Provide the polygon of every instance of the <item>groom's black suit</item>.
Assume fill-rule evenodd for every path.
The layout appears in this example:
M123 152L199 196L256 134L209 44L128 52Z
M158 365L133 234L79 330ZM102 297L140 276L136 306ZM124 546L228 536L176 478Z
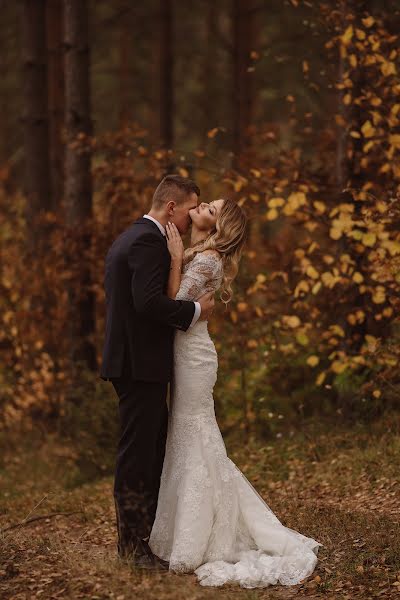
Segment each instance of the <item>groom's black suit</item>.
M149 535L154 520L165 450L168 416L166 401L167 386L172 374L174 329L188 330L196 309L193 302L175 301L166 296L170 264L170 256L165 239L155 223L145 218L140 218L114 241L107 254L105 272L105 287L107 311L105 340L101 373L102 378L111 380L118 395L121 431L118 447L115 474L114 494L116 507L120 552L128 552L135 547L138 539Z

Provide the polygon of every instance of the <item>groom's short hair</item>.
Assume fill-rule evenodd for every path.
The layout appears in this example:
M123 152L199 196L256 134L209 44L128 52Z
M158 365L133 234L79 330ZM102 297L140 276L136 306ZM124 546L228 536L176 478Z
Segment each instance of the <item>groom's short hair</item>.
M183 204L188 196L193 193L200 195L200 189L194 181L176 174L171 174L164 177L155 190L152 201L152 208L159 209L164 205L171 200L175 201L178 205Z

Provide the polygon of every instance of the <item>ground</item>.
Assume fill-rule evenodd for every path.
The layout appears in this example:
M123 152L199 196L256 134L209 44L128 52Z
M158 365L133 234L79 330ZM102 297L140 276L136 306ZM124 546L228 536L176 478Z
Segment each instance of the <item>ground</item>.
M400 476L398 461L400 447L399 418L394 416L381 421L370 430L365 426L307 425L300 431L292 431L272 441L251 443L246 446L227 441L228 452L284 524L322 542L317 567L313 575L301 585L290 587L276 586L266 589L246 590L236 586L227 586L217 589L200 587L193 575L174 575L167 572L158 574L138 571L116 559L114 513L112 499L112 477L107 477L78 485L72 483L68 473L71 468L73 452L53 438L29 451L5 452L0 472L1 501L0 508L0 598L10 600L33 599L93 599L194 600L242 598L248 600L276 599L301 597L345 600L400 597Z

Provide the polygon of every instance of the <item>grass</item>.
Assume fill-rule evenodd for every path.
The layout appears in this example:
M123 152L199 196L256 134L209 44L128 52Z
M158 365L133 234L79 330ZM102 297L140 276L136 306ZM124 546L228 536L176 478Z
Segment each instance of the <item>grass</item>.
M245 446L235 435L226 438L228 452L284 524L316 539L324 545L320 550L317 568L311 578L299 586L249 590L229 585L217 590L200 587L193 575L143 573L116 559L114 514L112 500L112 477L107 477L77 486L70 483L77 480L74 448L64 446L55 437L34 445L30 440L18 444L18 454L10 445L3 455L0 471L0 527L21 522L27 516L53 515L0 533L0 597L14 600L37 598L106 599L129 600L137 597L144 600L194 600L241 598L248 600L301 596L349 600L355 598L398 598L400 591L400 479L398 465L400 445L400 423L398 415L392 415L368 428L360 424L347 427L339 423L303 423L300 431L282 428L282 437L261 444L254 440Z

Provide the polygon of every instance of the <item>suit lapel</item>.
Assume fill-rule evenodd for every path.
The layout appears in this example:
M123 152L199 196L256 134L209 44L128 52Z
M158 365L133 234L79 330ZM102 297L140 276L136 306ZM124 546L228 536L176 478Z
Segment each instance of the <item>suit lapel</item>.
M146 219L142 217L138 218L133 224L134 225L143 225L147 226L150 230L156 232L164 241L166 246L166 237L162 235L161 231L159 229L155 223L149 219Z

